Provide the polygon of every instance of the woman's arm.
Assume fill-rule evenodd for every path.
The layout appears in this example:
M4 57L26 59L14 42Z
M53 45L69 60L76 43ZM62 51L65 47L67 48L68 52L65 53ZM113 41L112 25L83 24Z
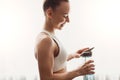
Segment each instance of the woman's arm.
M50 80L71 80L76 77L81 76L88 74L94 74L94 70L93 72L94 68L94 65L90 63L94 63L92 62L94 61L90 60L88 61L83 65L79 67L72 71L68 72L61 73L57 73L53 74L53 79Z
M83 66L78 68L75 70L69 72L59 73L53 73L54 56L55 47L54 46L53 42L50 37L45 36L45 37L41 39L37 46L38 61L38 62L40 77L41 80L70 80L78 76L90 73L94 73L89 71L91 71L92 68L93 70L93 65L89 63L92 63L92 61L88 63L87 63Z

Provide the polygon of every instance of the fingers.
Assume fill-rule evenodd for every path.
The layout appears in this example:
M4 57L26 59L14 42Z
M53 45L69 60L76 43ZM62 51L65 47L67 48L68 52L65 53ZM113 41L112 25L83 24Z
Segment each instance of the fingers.
M92 60L90 60L88 61L83 65L89 64L95 62Z
M89 71L88 74L94 74L96 72L92 71ZM85 73L84 75L86 75Z
M84 67L90 70L91 69L92 69L96 66L93 64L87 64L89 65L85 65Z
M86 66L85 67L86 73L87 71L89 75L90 73L88 72L93 72L94 68L95 69L93 64L90 64Z
M90 70L94 70L95 65L92 63L95 61L92 60L90 60L86 62L83 66L84 68Z
M79 58L80 56L80 54L76 54L75 57L75 58Z
M82 51L88 50L90 48L83 48Z
M94 72L95 68L94 69L95 65L92 63L95 61L91 60L88 60L90 61L87 61L84 65L80 67L79 71L80 75L92 74L96 73Z
M82 53L84 51L88 50L90 48L86 47L88 48L84 48L77 51L78 53Z

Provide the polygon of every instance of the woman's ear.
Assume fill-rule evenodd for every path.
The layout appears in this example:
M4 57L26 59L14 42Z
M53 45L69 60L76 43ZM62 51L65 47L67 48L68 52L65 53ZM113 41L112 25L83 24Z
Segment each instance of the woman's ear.
M48 8L46 11L46 16L51 19L52 17L53 12L52 8Z

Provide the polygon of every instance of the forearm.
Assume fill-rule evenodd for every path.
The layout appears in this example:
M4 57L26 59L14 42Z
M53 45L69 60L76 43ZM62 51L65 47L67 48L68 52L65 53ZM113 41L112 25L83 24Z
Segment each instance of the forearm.
M77 70L75 70L71 71L62 73L54 73L48 76L49 75L40 75L40 80L71 80L76 77L79 76L80 76L77 72Z
M76 70L73 70L73 71L61 73L54 73L53 75L53 79L50 80L71 80L76 77L78 76L78 74Z

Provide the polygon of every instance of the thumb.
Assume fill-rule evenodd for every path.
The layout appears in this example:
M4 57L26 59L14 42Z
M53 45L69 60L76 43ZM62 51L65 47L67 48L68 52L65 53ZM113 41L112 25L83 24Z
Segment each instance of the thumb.
M79 58L81 55L80 54L76 54L75 57L75 58Z

